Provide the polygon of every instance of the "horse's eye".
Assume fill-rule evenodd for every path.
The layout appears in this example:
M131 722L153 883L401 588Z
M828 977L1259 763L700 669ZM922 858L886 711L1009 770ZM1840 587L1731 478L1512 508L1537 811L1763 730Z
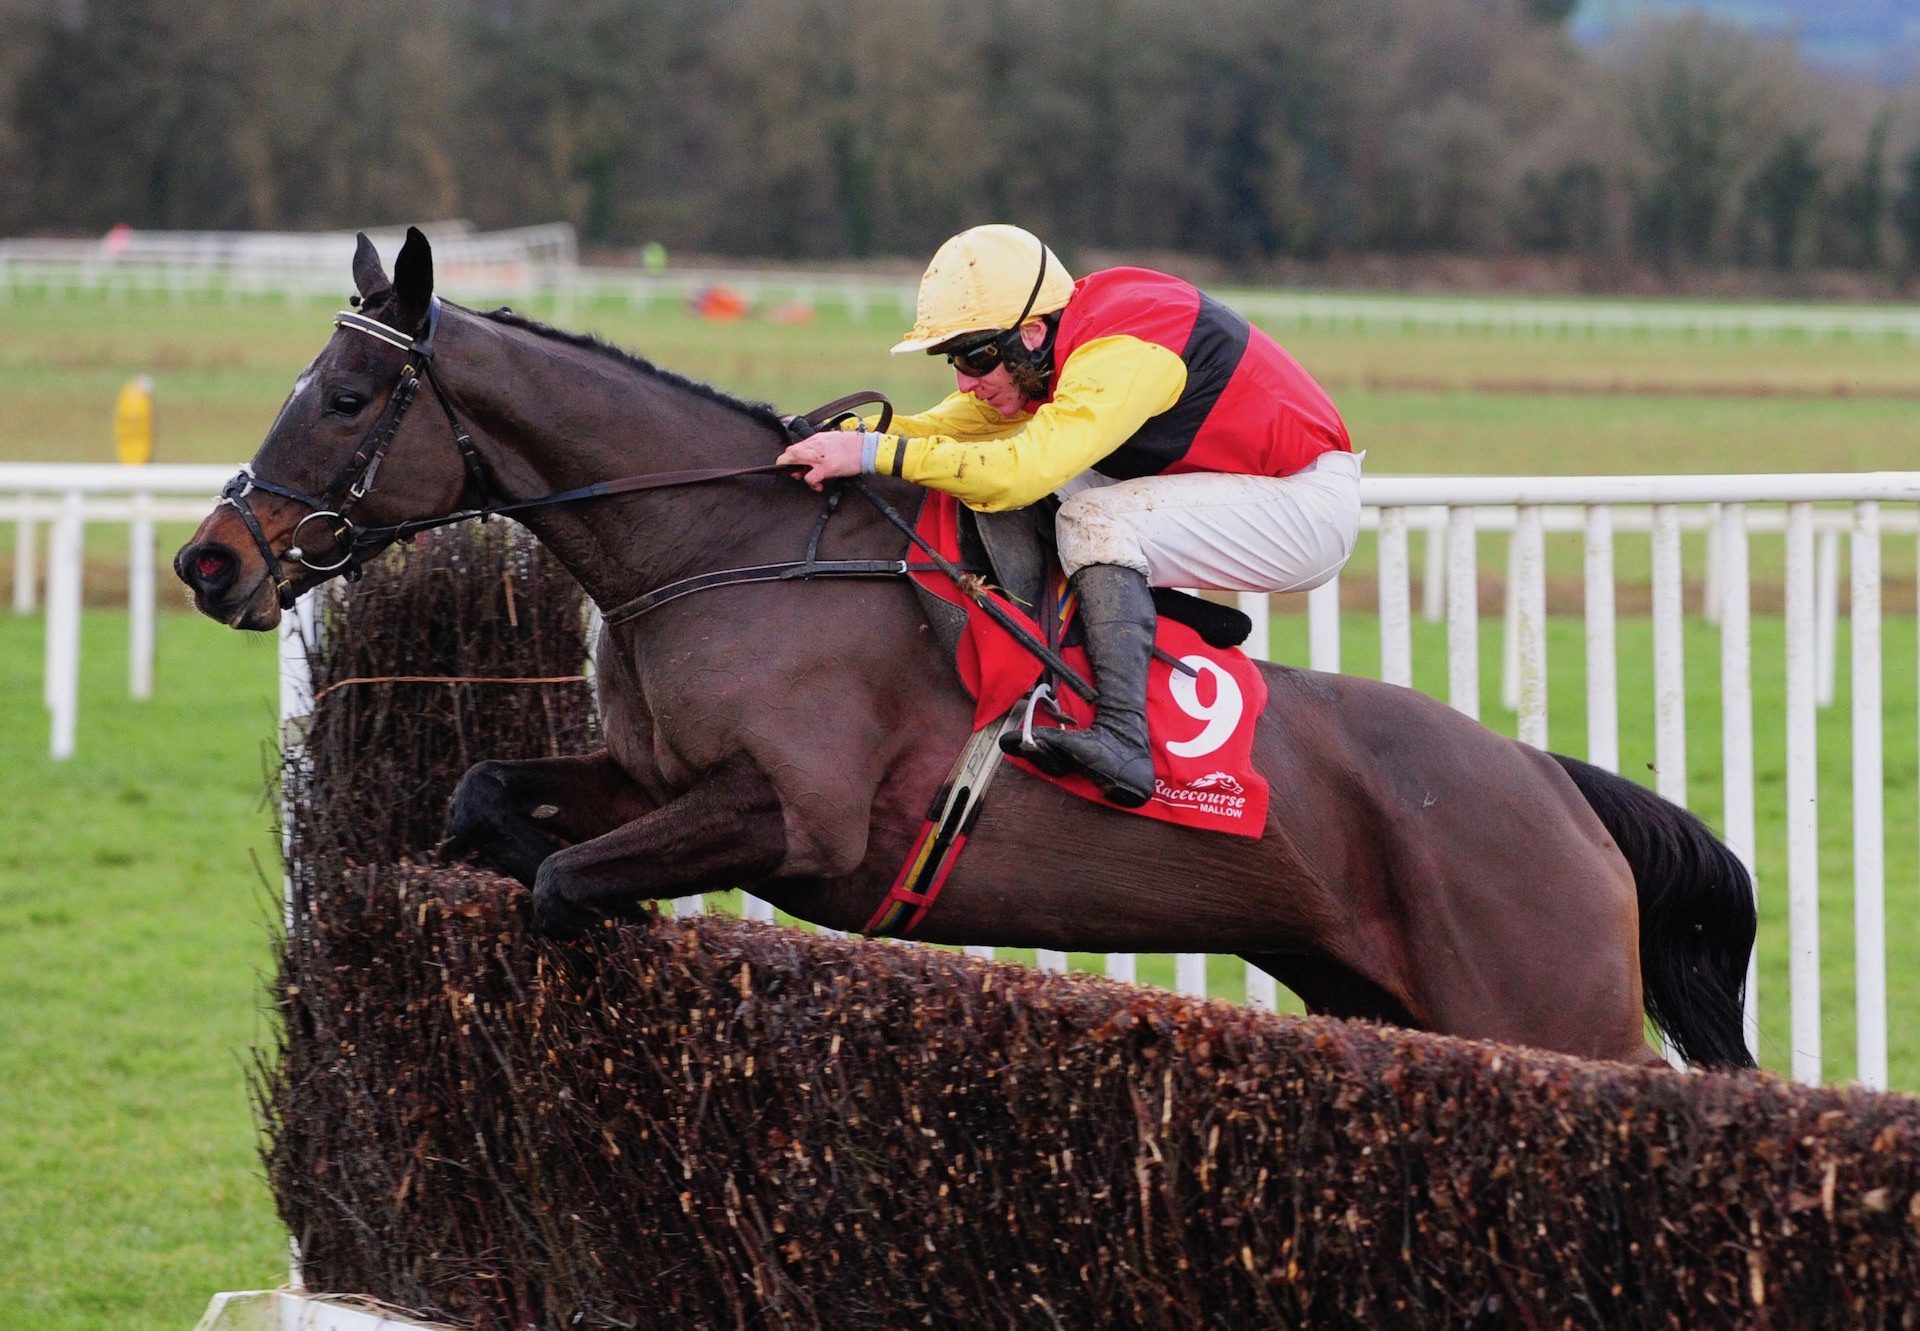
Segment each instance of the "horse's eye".
M355 393L347 391L334 393L329 402L329 410L338 414L350 416L358 413L366 404L366 399Z

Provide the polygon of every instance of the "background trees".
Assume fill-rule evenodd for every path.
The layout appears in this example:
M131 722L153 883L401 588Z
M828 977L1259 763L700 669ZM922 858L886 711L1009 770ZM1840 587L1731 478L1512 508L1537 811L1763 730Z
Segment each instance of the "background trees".
M1643 24L1596 48L1567 36L1568 0L1198 0L900 0L878 7L822 0L442 0L398 11L370 0L0 0L0 232L87 232L120 222L167 227L333 227L457 214L488 226L564 218L591 244L625 246L648 238L698 250L806 258L918 255L968 221L1015 217L1072 249L1188 252L1244 269L1354 252L1550 254L1676 270L1722 267L1904 269L1920 252L1920 116L1906 90L1857 84L1804 66L1791 48L1703 20Z

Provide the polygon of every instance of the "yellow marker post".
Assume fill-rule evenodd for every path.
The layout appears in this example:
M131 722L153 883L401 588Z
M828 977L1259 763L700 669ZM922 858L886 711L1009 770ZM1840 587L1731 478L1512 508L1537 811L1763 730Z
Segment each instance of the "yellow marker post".
M143 465L152 462L154 447L153 382L150 376L142 375L126 384L117 395L114 416L114 428L116 451L120 462L129 465Z
M154 642L154 552L155 534L151 495L140 491L131 496L128 581L130 626L129 691L136 700L150 698L152 689ZM115 447L120 462L134 467L150 464L154 453L153 380L144 374L127 383L117 395L114 414Z

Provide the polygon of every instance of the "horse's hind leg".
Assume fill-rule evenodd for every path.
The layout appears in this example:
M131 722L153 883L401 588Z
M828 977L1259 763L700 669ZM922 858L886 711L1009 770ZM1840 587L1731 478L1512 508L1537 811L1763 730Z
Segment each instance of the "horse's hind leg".
M450 858L473 852L483 863L532 887L541 864L556 851L600 836L641 816L655 806L604 749L590 755L520 760L486 760L471 767L462 778L449 803L442 854Z

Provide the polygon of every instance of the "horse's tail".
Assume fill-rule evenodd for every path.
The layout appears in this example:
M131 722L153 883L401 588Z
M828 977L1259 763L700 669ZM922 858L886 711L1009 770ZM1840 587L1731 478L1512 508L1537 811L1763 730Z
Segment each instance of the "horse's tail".
M1576 759L1554 754L1613 838L1634 874L1638 890L1640 949L1645 1009L1688 1063L1709 1068L1755 1068L1744 1034L1744 993L1747 968L1758 922L1751 879L1740 859L1693 814L1632 781Z

